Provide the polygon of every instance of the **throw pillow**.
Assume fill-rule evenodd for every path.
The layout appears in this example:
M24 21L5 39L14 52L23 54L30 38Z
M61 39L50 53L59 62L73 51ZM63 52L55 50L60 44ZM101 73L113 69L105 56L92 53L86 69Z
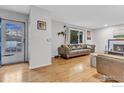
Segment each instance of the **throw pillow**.
M83 49L87 48L87 45L86 44L82 44L80 45Z

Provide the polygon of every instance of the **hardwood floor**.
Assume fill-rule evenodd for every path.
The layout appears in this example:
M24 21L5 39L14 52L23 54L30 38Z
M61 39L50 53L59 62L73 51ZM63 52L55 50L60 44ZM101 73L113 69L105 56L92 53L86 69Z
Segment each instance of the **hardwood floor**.
M90 66L90 56L80 56L82 57L78 57L69 59L58 58L54 58L52 64L50 66L38 68L39 69L29 70L28 68L28 64L26 63L15 64L3 66L0 69L0 82L102 82L101 75L96 72L96 69Z

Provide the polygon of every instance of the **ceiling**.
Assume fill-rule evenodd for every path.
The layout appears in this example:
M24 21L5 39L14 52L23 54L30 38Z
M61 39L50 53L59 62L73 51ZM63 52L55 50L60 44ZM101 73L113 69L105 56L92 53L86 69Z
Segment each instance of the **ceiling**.
M36 6L38 7L48 10L52 13L52 18L55 20L65 22L67 23L76 25L81 26L93 28L98 28L103 27L109 25L107 26L119 24L124 24L124 4L123 6L111 5L107 6L107 5L102 6L104 5L65 5L67 6L63 5L40 5ZM25 14L29 14L30 6L28 5L24 6L26 5L17 6L19 5L14 6L16 5L10 6L12 5L8 5L4 6L0 6L0 8L5 9L12 11L13 11Z

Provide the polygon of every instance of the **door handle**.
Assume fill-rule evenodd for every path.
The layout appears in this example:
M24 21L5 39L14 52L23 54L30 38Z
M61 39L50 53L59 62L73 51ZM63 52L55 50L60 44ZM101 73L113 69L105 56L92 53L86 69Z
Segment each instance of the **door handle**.
M9 56L13 56L15 54L4 54L6 55L1 55L5 57Z

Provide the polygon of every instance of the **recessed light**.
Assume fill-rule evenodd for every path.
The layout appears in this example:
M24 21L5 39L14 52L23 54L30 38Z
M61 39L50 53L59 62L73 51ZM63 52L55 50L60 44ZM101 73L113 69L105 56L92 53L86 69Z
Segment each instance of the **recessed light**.
M109 25L107 24L103 25L106 27Z

